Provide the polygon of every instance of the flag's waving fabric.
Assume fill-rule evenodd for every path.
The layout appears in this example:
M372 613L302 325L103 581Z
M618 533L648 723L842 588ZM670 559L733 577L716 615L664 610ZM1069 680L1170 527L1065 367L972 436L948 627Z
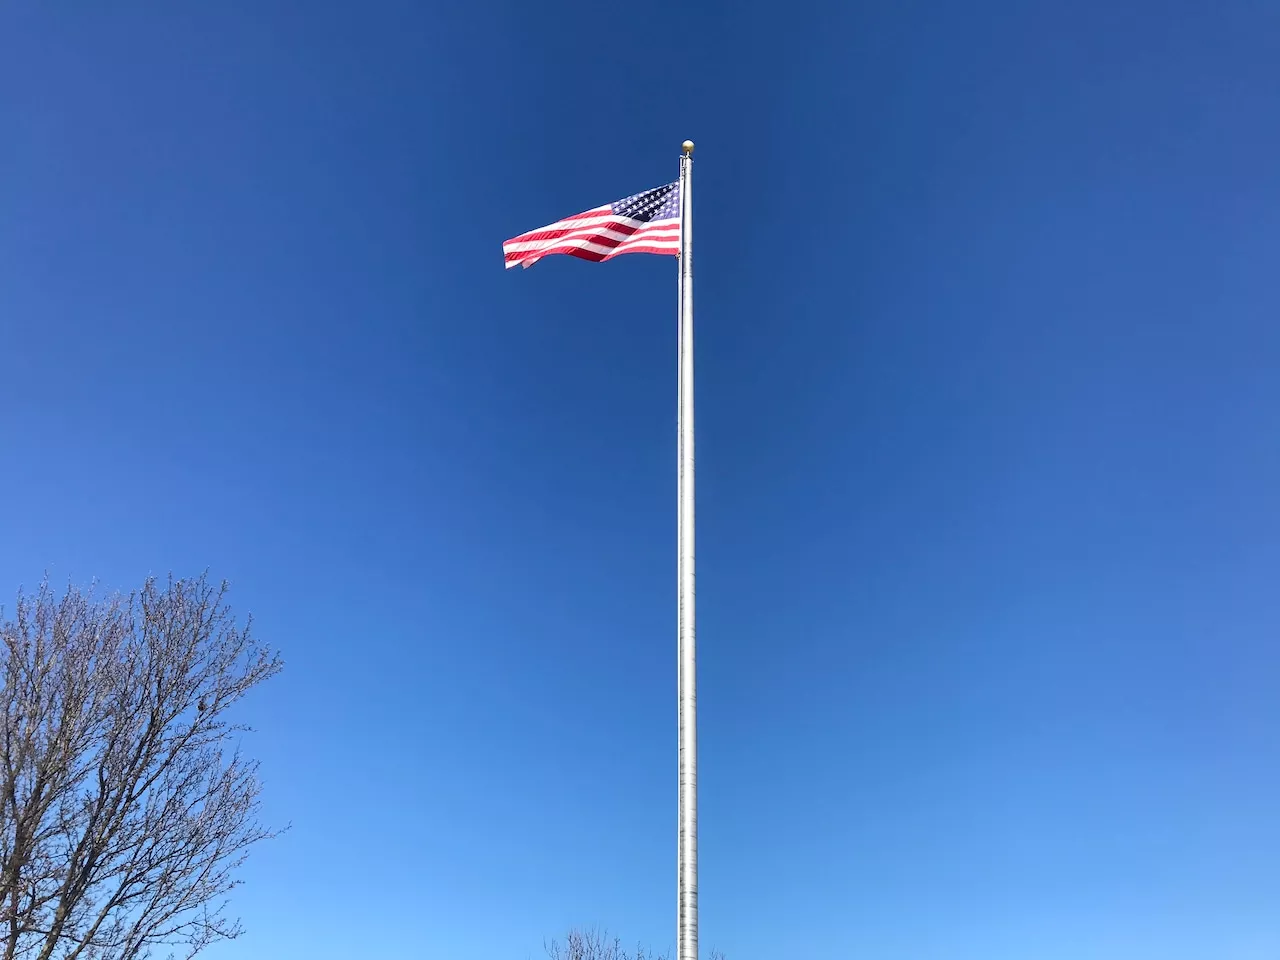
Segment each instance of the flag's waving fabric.
M503 246L506 267L530 266L542 257L553 254L565 254L599 262L626 253L678 254L680 239L680 189L676 182L571 216L506 241Z

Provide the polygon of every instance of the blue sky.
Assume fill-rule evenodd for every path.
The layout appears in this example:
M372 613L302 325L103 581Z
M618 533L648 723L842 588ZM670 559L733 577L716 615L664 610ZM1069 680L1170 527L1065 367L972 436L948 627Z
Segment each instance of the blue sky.
M662 947L674 939L675 714L674 571L675 276L673 260L635 255L602 266L553 257L528 272L503 273L500 241L550 220L675 179L680 140L697 140L702 939L740 960L804 957L810 960L1271 960L1280 955L1280 588L1280 332L1275 251L1280 248L1280 8L1269 2L730 4L219 3L8 4L0 15L0 451L0 596L49 575L128 588L149 573L212 571L289 663L246 709L268 782L268 816L294 829L254 858L236 902L250 933L210 958L405 956L524 960L571 923L596 923Z

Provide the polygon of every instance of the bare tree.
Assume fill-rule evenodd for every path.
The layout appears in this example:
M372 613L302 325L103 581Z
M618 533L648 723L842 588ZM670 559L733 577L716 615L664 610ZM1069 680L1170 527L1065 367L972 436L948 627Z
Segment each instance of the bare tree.
M550 960L667 960L667 955L644 951L643 947L637 946L634 952L627 952L620 939L611 937L606 931L590 929L586 930L572 930L567 934L563 943L552 939L546 946L546 951Z
M5 716L0 742L0 960L144 960L155 950L191 958L212 942L240 934L239 922L225 915L226 896L238 883L234 875L252 845L272 835L257 822L260 790L256 763L241 756L236 741L242 728L229 722L227 712L239 699L282 667L279 658L237 625L224 601L226 586L200 579L149 581L134 595L101 599L72 587L59 597L46 583L33 595L20 594L13 618L0 623L0 690Z
M601 930L570 930L563 943L553 940L546 944L546 951L550 960L668 960L669 955L647 951L638 945L633 952L628 952L621 940ZM714 948L709 955L709 960L725 960L724 955Z

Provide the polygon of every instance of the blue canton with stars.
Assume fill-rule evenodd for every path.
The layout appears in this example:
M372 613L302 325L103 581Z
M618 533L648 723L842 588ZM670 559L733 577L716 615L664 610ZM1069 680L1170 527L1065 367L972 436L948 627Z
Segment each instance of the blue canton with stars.
M611 204L612 214L645 222L656 220L679 218L679 181L657 188L651 189Z

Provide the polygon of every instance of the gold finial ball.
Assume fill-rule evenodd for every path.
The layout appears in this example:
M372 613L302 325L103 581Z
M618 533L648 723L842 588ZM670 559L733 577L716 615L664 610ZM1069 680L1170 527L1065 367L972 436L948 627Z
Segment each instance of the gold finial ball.
M682 145L683 152L687 155L692 154L695 146L693 141L689 140L685 140Z

